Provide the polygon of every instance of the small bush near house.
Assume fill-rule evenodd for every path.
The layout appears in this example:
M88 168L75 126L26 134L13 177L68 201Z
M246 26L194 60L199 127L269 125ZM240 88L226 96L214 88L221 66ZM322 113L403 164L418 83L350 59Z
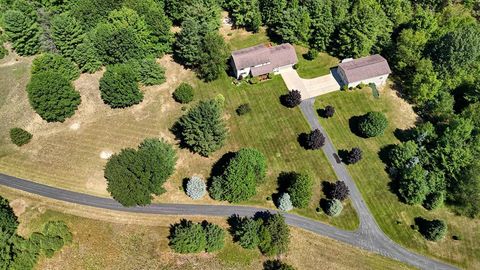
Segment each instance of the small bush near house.
M293 66L293 70L294 68L295 70L298 69L299 65L300 64L294 64Z
M28 143L31 139L33 136L32 134L25 130L20 128L12 128L10 131L10 136L12 143L13 143L18 146L21 146Z
M49 70L32 75L32 77L27 87L28 98L33 109L45 120L49 122L62 122L67 118L73 115L81 102L80 94L76 91L70 81L59 72L53 70Z
M333 200L328 200L326 204L325 213L330 216L334 217L338 216L342 212L343 208L342 202L336 199L331 199Z
M267 76L268 79L273 79L274 75L274 73L269 73Z
M279 197L278 204L278 208L283 211L289 211L293 209L293 205L291 201L290 195L288 193L284 193Z
M352 148L352 150L348 152L346 159L347 164L354 164L358 162L362 159L362 151L360 148L354 147L356 148Z
M426 198L423 204L424 207L429 210L433 210L439 208L444 205L443 204L445 199L444 193L442 192L435 192L426 196Z
M292 173L289 185L287 192L289 193L293 206L299 208L303 208L307 207L309 203L312 196L313 181L311 177L306 174Z
M388 125L388 121L384 113L378 112L370 112L363 116L362 116L359 122L358 128L360 133L366 138L375 137L383 134Z
M206 185L204 180L197 176L193 176L187 183L186 188L186 194L191 198L195 200L201 199L205 194L206 192Z
M307 53L305 55L305 59L310 60L310 61L315 59L318 55L319 54L318 50L314 49L310 48L312 49L309 49Z
M247 103L243 104L241 104L236 110L237 115L242 116L240 115L244 115L250 112L251 110L251 108L249 104Z
M301 95L300 91L296 90L292 90L286 95L282 96L282 103L287 107L292 108L298 106L301 102Z
M176 89L173 94L174 99L178 102L184 104L188 103L192 101L194 97L194 92L193 87L189 84L185 83L181 83Z
M264 262L263 267L264 270L295 270L295 268L294 267L283 262L277 259L273 260L268 260Z
M259 77L255 76L257 77L253 77L249 79L250 84L258 84L260 81Z
M183 219L178 223L172 225L170 229L169 244L174 251L180 253L196 253L204 251L211 252L219 250L224 247L224 242L225 234L224 230L217 225L204 221L201 224Z
M319 129L315 129L309 134L308 135L306 139L306 147L307 149L316 150L321 149L325 144L325 136L321 133Z
M70 81L74 80L78 78L80 74L78 67L70 60L66 58L59 54L50 53L46 53L41 55L33 60L31 73L33 75L52 70L57 72L66 78Z
M138 85L136 72L129 64L118 64L116 65L108 66L106 71L100 81L101 99L112 108L125 108L140 103L143 99L143 94L140 90Z

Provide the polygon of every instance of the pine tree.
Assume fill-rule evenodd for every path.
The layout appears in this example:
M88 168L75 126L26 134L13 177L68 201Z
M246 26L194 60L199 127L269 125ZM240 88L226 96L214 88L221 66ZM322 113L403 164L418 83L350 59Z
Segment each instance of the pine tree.
M54 17L51 23L51 34L54 42L56 46L64 56L69 58L73 58L75 50L84 40L84 36L82 28L80 24L73 16L68 13L63 13Z
M33 55L37 53L40 47L40 29L37 23L31 18L27 16L20 11L16 10L7 10L5 13L3 18L4 22L4 28L7 35L12 42L12 46L19 55Z

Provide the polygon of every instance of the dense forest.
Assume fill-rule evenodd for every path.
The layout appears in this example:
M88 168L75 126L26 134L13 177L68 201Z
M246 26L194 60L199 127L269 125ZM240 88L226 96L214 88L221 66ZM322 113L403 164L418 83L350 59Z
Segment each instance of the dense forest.
M475 217L480 213L480 117L480 82L478 76L480 69L480 2L473 0L460 1L410 0L216 0L77 0L0 0L2 34L1 40L8 40L19 55L32 55L42 52L57 55L46 59L44 65L64 65L63 74L45 71L34 76L28 90L33 99L37 89L49 83L54 84L68 98L70 105L56 114L43 111L45 107L32 101L47 118L58 122L71 115L80 101L69 83L76 76L75 69L84 72L95 72L105 65L108 69L101 82L102 99L113 108L130 106L143 100L137 83L162 83L164 76L162 68L155 66L154 59L171 52L177 62L196 71L199 77L206 81L215 80L226 71L229 49L219 32L221 10L227 10L235 26L254 32L265 28L272 41L300 44L314 52L323 51L340 58L364 56L378 52L388 59L394 72L393 80L394 86L404 98L411 102L421 118L414 129L397 132L402 144L385 149L388 169L399 198L409 204L422 204L430 210L446 202L459 214ZM172 26L179 26L179 31L173 35ZM55 76L65 77L65 80L53 80ZM69 63L75 63L74 68L68 68Z

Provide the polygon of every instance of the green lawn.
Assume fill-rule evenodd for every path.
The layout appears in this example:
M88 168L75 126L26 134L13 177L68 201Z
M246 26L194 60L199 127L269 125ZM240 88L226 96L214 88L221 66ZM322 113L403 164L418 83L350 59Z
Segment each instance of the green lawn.
M299 46L295 46L296 51L297 55L299 61L297 71L302 78L309 79L325 75L329 73L331 68L337 66L339 61L338 59L325 53L320 53L316 58L312 60L308 60L304 58L304 54L308 51L306 48Z
M306 172L312 175L315 181L313 198L308 208L293 211L306 216L326 221L336 226L348 229L353 229L359 224L352 207L348 204L340 217L331 218L322 213L316 213L315 209L319 206L319 201L323 195L321 191L321 182L335 180L334 173L324 155L322 151L309 151L302 148L297 141L298 135L304 132L309 132L309 126L298 108L289 109L280 104L279 99L287 90L280 76L276 76L271 80L252 85L245 82L239 86L232 85L232 78L224 76L220 79L210 83L197 82L196 92L200 99L212 98L221 93L225 98L225 110L228 126L230 130L226 148L231 151L235 151L243 147L255 147L265 154L268 160L268 173L266 183L260 186L256 196L247 203L254 205L263 205L273 207L272 203L265 200L277 189L277 178L281 172L295 171L300 172ZM236 115L235 110L238 106L245 103L250 104L252 110L249 114L242 116Z
M480 269L480 221L455 216L446 209L441 209L429 212L420 206L410 206L400 203L396 195L389 190L389 177L385 171L385 167L378 155L381 148L387 145L398 143L393 133L396 128L406 128L413 122L414 118L407 104L395 95L391 89L380 90L380 99L373 98L371 88L344 92L337 92L317 98L316 108L322 108L328 105L333 105L336 110L335 116L329 120L319 118L338 150L359 147L363 150L364 158L360 163L348 166L349 171L358 186L381 228L395 241L411 249L469 269ZM358 137L351 132L349 126L349 119L353 116L362 115L370 111L380 111L386 113L390 122L389 127L385 134L376 138L365 139ZM410 225L414 223L414 218L419 216L430 218L440 218L447 221L449 228L449 232L446 238L438 243L426 242L419 233L411 229ZM461 235L464 240L460 241L451 240L452 235Z

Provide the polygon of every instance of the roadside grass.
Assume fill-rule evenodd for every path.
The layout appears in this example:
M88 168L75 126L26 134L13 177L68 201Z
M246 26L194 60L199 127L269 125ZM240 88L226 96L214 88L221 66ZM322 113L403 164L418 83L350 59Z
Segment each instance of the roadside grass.
M400 202L397 197L389 188L390 179L385 170L385 166L379 157L379 152L382 147L392 144L399 143L393 133L396 128L404 129L413 125L416 117L408 104L396 95L395 91L388 88L380 90L380 99L373 98L371 89L367 87L361 90L336 92L317 98L316 109L323 108L327 105L333 105L336 110L334 117L329 119L320 118L320 122L325 128L338 150L348 150L354 147L360 147L363 151L363 160L357 164L348 166L349 171L356 183L369 207L383 231L395 241L410 249L426 254L468 269L480 269L480 220L456 216L445 208L429 212L420 206L409 206ZM366 139L361 138L352 133L349 127L349 119L353 116L360 116L370 111L380 111L386 113L389 120L389 127L383 136ZM427 241L417 232L411 229L410 225L414 224L414 218L421 216L429 219L438 218L447 220L449 232L445 239L437 243ZM452 240L452 235L461 235L464 240L458 241Z
M262 269L263 262L268 259L275 259L262 256L258 250L247 250L232 242L231 236L227 233L224 250L214 253L187 254L183 255L172 252L168 245L169 226L183 218L199 222L205 219L228 229L226 218L210 217L198 217L159 216L140 214L122 213L68 204L1 187L0 194L9 199L19 217L20 225L19 230L21 234L26 236L41 229L46 222L52 220L64 220L73 234L73 242L58 252L51 258L41 257L36 269L62 270L68 265L68 269L172 269ZM291 228L291 241L289 251L280 258L298 269L317 269L319 265L326 269L414 269L399 262L299 229Z
M295 45L295 48L297 53L297 57L299 61L297 71L301 78L310 79L329 74L330 68L334 67L338 65L339 61L338 59L325 53L320 53L314 60L309 60L305 59L304 54L308 52L307 48L301 46Z

